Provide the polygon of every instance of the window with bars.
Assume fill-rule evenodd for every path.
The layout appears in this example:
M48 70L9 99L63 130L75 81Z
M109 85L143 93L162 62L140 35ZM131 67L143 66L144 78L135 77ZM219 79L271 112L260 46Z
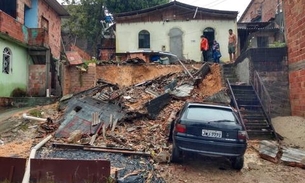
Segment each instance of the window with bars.
M140 31L138 37L139 41L138 39L139 43L139 48L150 48L150 33L148 31L144 30Z
M12 72L11 63L12 65L11 61L12 63L12 53L10 49L6 47L5 49L4 47L3 54L3 60L2 69L2 73L9 74Z

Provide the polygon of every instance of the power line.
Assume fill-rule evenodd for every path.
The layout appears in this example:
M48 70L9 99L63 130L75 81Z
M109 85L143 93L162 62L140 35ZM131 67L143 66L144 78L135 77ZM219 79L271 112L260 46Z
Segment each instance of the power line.
M211 8L224 2L228 0L223 0L219 2L210 6L209 8Z

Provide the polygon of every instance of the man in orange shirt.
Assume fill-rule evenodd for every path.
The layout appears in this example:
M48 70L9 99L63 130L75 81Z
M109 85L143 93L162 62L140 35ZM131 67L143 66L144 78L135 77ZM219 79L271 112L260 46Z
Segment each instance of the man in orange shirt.
M204 61L208 61L207 54L209 47L207 37L206 39L205 35L201 35L201 39L200 48L202 52L203 60Z

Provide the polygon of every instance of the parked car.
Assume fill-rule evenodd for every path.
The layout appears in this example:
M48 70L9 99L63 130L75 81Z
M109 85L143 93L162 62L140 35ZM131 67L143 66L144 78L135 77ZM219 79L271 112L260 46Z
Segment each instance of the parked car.
M226 157L230 159L232 163L232 167L239 170L242 169L244 162L244 156L247 146L247 134L235 112L231 107L226 106L197 103L186 103L179 112L176 119L171 126L171 138L173 142L171 161L174 162L180 162L182 159L182 152L190 152L197 153L208 156L215 156Z

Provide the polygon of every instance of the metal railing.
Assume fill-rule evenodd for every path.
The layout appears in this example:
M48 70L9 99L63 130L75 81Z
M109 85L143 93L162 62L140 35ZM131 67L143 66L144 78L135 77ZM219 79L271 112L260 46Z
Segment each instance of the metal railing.
M269 126L270 126L277 141L279 141L279 138L272 124L271 119L271 114L272 100L262 80L257 71L254 71L253 84L252 84L261 104L265 115L268 121Z
M241 113L239 108L235 97L231 86L230 83L229 79L227 77L226 81L229 88L230 92L232 95L232 97L235 107L236 110L239 118L241 122L241 124L246 131L247 131L246 127L243 120ZM248 133L247 135L247 139L249 139Z
M265 86L262 81L262 80L257 71L254 71L253 84L254 89L258 96L261 102L263 108L266 113L267 117L269 122L271 122L271 109L272 101L270 96Z

